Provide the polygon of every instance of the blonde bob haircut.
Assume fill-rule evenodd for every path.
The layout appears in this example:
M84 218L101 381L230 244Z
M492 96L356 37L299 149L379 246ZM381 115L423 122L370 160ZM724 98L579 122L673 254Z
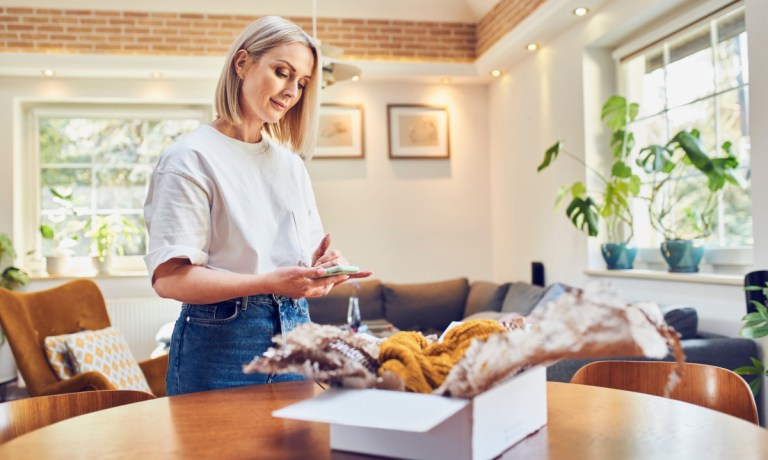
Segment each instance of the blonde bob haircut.
M247 27L230 47L216 89L215 100L217 115L227 122L236 126L242 123L242 114L239 102L242 88L242 82L237 73L235 66L235 55L241 49L246 51L251 59L258 60L269 50L282 45L294 43L304 44L311 50L315 60L311 80L307 83L299 100L278 123L266 123L264 128L268 135L305 159L311 158L316 141L320 83L322 71L321 58L319 47L314 39L293 22L278 16L266 16L257 20Z

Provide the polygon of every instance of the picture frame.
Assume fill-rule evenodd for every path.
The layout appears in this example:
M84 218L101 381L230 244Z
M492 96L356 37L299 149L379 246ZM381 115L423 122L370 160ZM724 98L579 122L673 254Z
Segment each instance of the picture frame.
M389 152L389 159L450 159L449 118L448 107L442 106L415 104L387 104L388 118Z
M354 104L322 103L320 109L319 115L317 143L313 159L361 159L365 157L363 122L363 105Z

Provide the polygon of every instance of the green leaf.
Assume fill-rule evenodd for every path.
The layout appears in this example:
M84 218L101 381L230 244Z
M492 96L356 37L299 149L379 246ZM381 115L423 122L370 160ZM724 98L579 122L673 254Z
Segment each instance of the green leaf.
M763 378L762 377L758 377L754 379L749 383L750 390L751 389L754 396L756 397L759 393L762 383Z
M597 236L599 227L599 209L594 201L590 196L585 199L575 197L566 210L566 214L569 218L575 227L582 231L587 232L589 236Z
M615 95L609 98L602 107L601 118L607 126L613 130L614 132L624 128L630 122L635 119L639 111L639 105L635 103L628 104L625 98L621 96Z
M765 367L763 363L759 360L753 357L750 358L750 359L754 366L762 373L765 371Z
M740 335L747 338L755 339L764 337L768 336L768 325L761 326L757 326L745 327L740 331Z
M751 366L743 366L733 370L733 372L739 375L759 375L761 374L755 367Z
M673 151L671 148L659 145L650 145L640 150L637 162L638 166L641 166L645 171L650 173L655 172L661 172L668 173L674 168L675 164L671 158Z
M562 141L558 141L546 150L544 159L537 169L537 172L541 172L541 171L549 166L551 162L555 160L562 149L563 143Z
M55 235L53 228L48 225L44 224L40 226L40 230L41 234L44 239L53 240Z
M555 202L554 210L557 210L560 206L565 197L567 196L570 190L569 188L565 187L561 187L558 191Z
M580 197L586 194L586 187L580 180L572 185L570 191L572 195L574 198L579 197Z
M612 176L622 178L629 178L632 174L632 169L622 161L618 161L613 164L611 172Z
M633 196L637 196L640 192L641 187L642 183L640 177L636 175L632 175L627 182L628 189L629 193Z

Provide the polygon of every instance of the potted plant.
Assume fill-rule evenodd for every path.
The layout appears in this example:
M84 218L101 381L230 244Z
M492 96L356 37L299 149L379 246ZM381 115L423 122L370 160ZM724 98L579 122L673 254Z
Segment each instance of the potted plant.
M544 171L562 152L594 173L601 183L601 189L590 190L580 181L575 182L568 187L561 188L555 206L558 208L563 199L570 196L570 201L565 211L566 215L577 229L585 232L589 237L596 237L600 230L600 218L604 219L604 225L607 235L601 249L608 269L631 269L637 250L631 243L633 232L633 218L631 202L640 192L641 180L633 171L629 161L635 143L634 134L627 129L637 115L640 107L635 103L628 103L623 96L611 96L602 107L601 119L611 131L610 148L613 163L608 174L604 174L563 148L564 143L560 140L546 150L544 158L537 171Z
M83 223L77 219L78 214L76 209L72 190L61 192L50 186L48 190L52 194L54 202L60 205L59 209L48 217L52 223L40 225L40 232L43 239L50 242L48 250L44 250L46 261L46 271L50 274L66 274L69 260L73 253L73 248L79 239L80 233L84 227Z
M746 338L755 339L768 337L768 299L763 304L756 300L751 300L751 304L755 307L755 311L749 313L742 318L744 322L739 334ZM763 376L768 376L768 370L766 370L764 363L757 358L751 357L752 366L742 366L733 371L739 375L756 376L749 384L754 395L757 395L762 384ZM744 288L748 291L762 291L762 299L768 298L768 281L766 281L764 286L759 286L751 285Z
M12 264L16 256L16 253L11 240L6 234L0 233L0 270L0 287L11 290L26 284L30 281L27 274L19 268L12 265L6 266L7 262ZM0 329L0 382L3 382L15 376L16 372L15 362L13 356L2 329Z
M99 274L107 274L110 272L112 257L115 253L122 256L125 252L125 248L118 238L121 236L126 240L133 234L139 233L137 227L123 216L115 214L104 216L96 216L91 223L91 229L87 234L91 239L92 260L94 267Z
M649 175L647 202L650 224L665 238L660 249L669 266L669 272L696 273L704 251L704 240L711 235L715 227L719 199L726 186L743 186L735 171L739 164L731 149L731 142L726 142L721 146L725 156L711 157L706 151L696 130L678 132L666 145L651 145L640 150L637 162ZM700 191L705 191L702 199Z

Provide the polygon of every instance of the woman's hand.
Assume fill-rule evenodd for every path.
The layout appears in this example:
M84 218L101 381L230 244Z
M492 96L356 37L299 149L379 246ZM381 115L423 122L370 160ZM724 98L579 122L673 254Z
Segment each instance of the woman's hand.
M343 257L339 251L330 248L330 235L326 234L323 238L313 254L312 261L312 268L326 268L338 265L349 265L347 259ZM362 271L357 273L349 275L343 280L336 282L336 284L341 284L349 278L364 278L369 276L373 273L369 271Z
M327 295L333 286L342 283L350 277L346 275L340 275L321 277L324 271L321 267L306 268L302 267L282 267L268 274L269 278L270 291L275 294L282 295L292 298L306 298L321 297Z

